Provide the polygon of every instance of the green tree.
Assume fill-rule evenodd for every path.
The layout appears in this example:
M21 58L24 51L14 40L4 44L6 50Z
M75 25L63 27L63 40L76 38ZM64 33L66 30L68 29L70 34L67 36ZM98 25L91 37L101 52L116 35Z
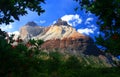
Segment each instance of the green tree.
M45 11L41 8L40 4L43 3L45 3L44 0L0 0L0 24L5 23L5 24L9 24L10 22L14 22L14 20L19 20L19 16L22 16L27 14L27 10L29 9L29 10L37 12L38 14L39 15Z
M100 33L99 37L96 37L96 41L97 39L96 43L102 47L106 49L106 51L111 53L115 55L120 55L120 0L74 0L76 1L80 4L81 8L82 9L86 9L86 12L90 11L90 12L94 14L98 17L97 24L99 25L100 29Z
M41 48L39 47L45 42L43 40L39 39L37 40L31 39L27 42L31 45L33 45L37 48Z
M13 38L8 36L9 35L5 32L0 30L0 77L39 77L41 70L41 69L43 70L40 65L43 65L40 63L45 63L36 56L40 53L35 53L40 51L37 51L39 50L33 48L31 49L25 44L19 39L15 42L18 42L18 45L13 45L11 41L13 41ZM38 42L37 41L38 45L40 45L44 42L42 40Z
M74 56L70 56L66 61L66 65L65 63L67 69L81 69L81 64L78 58Z
M19 38L18 41L18 45L16 46L12 45L12 44L14 41L12 37L14 36L9 37L8 34L0 29L0 77L38 77L40 69L38 69L40 65L39 63L40 63L39 59L38 59L35 57L31 55L32 53L29 51L33 51L32 49L30 50L27 46L22 43L21 42ZM39 15L45 11L41 8L40 4L45 2L43 1L45 0L0 0L0 24L5 23L5 24L9 24L10 22L14 22L14 20L19 20L19 17L27 14L27 13L28 8L29 10L37 12L38 14ZM44 42L42 41L37 41L37 45L40 45ZM27 55L29 52L30 52L30 54L30 55Z

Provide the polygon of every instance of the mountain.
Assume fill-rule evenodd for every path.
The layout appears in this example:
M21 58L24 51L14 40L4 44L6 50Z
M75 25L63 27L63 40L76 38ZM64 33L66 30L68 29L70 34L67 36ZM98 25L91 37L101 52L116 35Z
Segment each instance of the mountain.
M81 53L83 53L87 55L97 55L101 53L100 51L99 53L99 50L94 44L93 40L88 36L86 36L77 32L76 30L69 25L68 25L66 21L62 21L60 18L57 22L50 27L49 27L47 31L42 34L42 33L35 37L37 39L44 39L42 40L46 41L42 46L42 48L47 50L51 50L51 51L56 49L59 50L59 49L63 51L64 52L73 54L77 55Z
M36 36L42 32L43 32L43 30L44 28L37 25L35 22L31 21L32 22L29 22L25 25L20 28L20 37L24 40L30 39L35 36Z
M73 28L69 25L68 25L66 21L62 21L61 19L57 19L59 20L54 24L48 28L46 32L42 34L42 33L37 36L36 39L42 39L46 41L46 40L57 39L71 38L75 39L78 38L83 37L87 37L85 36L84 35L79 33Z
M50 26L45 28L46 27L41 27L37 25L33 22L29 22L20 29L20 37L25 40L27 39L27 40L31 38L34 39L41 39L45 41L42 45L41 48L44 51L50 52L51 51L57 51L64 54L65 55L75 55L81 57L82 60L86 60L84 61L88 64L92 64L91 63L92 60L93 64L96 64L101 66L105 65L103 66L109 66L109 67L113 65L112 62L112 58L110 55L109 58L104 54L106 53L101 52L96 46L94 43L94 41L88 36L78 33L75 28L74 28L67 23L67 22L60 19L58 19L58 21L54 24Z
M60 25L70 26L67 22L62 20L63 19L58 19L58 21L53 25L62 26Z

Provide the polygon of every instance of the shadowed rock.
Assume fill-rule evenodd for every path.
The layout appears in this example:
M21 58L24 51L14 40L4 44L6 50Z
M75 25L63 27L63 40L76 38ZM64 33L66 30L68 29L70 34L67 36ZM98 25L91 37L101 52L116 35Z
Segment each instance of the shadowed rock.
M61 53L66 54L81 56L81 59L83 59L89 64L90 64L92 60L93 63L97 63L101 66L102 63L102 66L105 65L110 67L111 66L113 65L109 64L113 62L109 60L108 57L106 57L104 53L99 50L94 43L94 42L90 37L77 32L76 29L72 28L72 26L68 25L68 23L67 22L60 19L58 19L58 21L53 25L46 28L45 28L38 26L37 25L37 24L33 22L29 22L20 29L20 34L22 39L24 39L24 40L33 38L36 39L41 39L45 41L42 45L41 48L44 51L50 52L51 51L57 51ZM103 63L100 62L102 61Z
M62 19L58 19L58 21L53 25L61 26L62 25L67 26L71 26L66 22L68 21L63 21Z
M29 22L25 25L20 28L20 35L21 39L26 40L31 39L31 38L36 36L43 32L44 28L39 26L34 22L32 21L33 22Z
M38 26L35 22L31 21L32 22L28 22L25 26Z

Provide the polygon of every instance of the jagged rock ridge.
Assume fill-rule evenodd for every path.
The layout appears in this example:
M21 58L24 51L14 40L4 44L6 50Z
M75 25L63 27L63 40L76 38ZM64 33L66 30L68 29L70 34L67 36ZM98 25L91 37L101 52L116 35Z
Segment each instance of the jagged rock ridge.
M63 19L58 19L58 21L53 25L62 26L60 25L70 26L67 22L62 20Z
M35 23L27 23L27 25L23 26L20 30L20 32L21 38L25 39L29 39L32 38L37 39L41 39L45 41L45 42L41 47L43 51L58 51L65 54L77 55L80 56L86 60L87 60L88 57L93 56L94 58L92 60L94 59L95 60L99 63L101 60L105 62L103 63L108 66L112 66L111 65L108 60L107 57L105 57L104 53L99 50L94 43L94 41L88 36L86 36L77 32L76 30L69 25L68 24L66 21L62 21L60 18L56 23L46 28L41 27L36 25L35 27L34 24ZM104 60L101 59L105 58L104 59ZM29 38L28 37L29 34Z
M46 32L40 34L34 38L37 39L41 39L45 41L48 40L55 39L59 39L70 38L74 38L74 39L82 37L88 37L84 35L79 33L74 29L76 28L72 28L70 25L69 26L67 22L60 19L58 19L58 21L54 24L51 26L47 28L48 29L44 31Z
M69 25L68 25L66 21L61 21L63 20L59 19L58 20L56 23L49 27L45 28L38 26L33 22L29 22L24 26L20 29L20 33L22 38L27 39L33 38L36 39L41 39L45 41L45 42L41 47L46 50L52 50L50 51L57 49L63 51L61 52L65 52L77 55L81 54L90 55L96 55L94 56L101 54L102 54L99 50L94 44L93 40L88 36L86 36L77 32L76 30Z
M44 28L39 26L34 22L32 21L33 22L29 22L25 25L20 28L20 37L24 40L30 39L35 36L36 36L41 33L42 33Z
M25 26L38 26L35 22L31 21L32 22L28 22Z

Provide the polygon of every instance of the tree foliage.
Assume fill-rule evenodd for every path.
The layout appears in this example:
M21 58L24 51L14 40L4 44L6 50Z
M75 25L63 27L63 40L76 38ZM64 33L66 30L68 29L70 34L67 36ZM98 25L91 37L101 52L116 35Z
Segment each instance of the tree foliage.
M39 68L40 64L40 59L37 58L37 55L41 52L38 49L34 48L30 48L25 44L24 43L22 40L18 38L17 40L13 40L13 38L8 36L9 35L5 32L0 30L0 77L27 77L25 76L30 77L38 77L39 75L39 73L38 72L42 69L39 69L40 67ZM41 44L39 41L38 43L40 46L43 42L42 40ZM19 43L16 45L12 44L15 42ZM37 52L39 53L36 53Z
M120 72L119 68L99 68L89 67L92 65L88 66L84 66L87 64L82 62L81 62L79 58L74 56L69 55L68 58L64 58L67 56L58 52L54 52L52 51L48 53L40 54L44 51L37 49L36 50L36 45L42 45L43 41L38 41L40 42L35 41L35 40L29 43L30 45L24 43L18 39L12 42L9 42L13 40L9 38L6 33L7 32L0 31L0 77L86 77L90 76L95 77L99 76L100 77L119 77ZM12 43L14 42L18 42L18 45L15 45L15 47ZM35 53L38 51L39 51L37 54ZM41 56L45 56L46 57L41 57ZM8 39L6 38L7 36L8 38Z
M14 20L19 20L19 17L27 14L27 10L29 9L29 10L37 12L38 14L39 15L45 11L41 8L40 4L43 3L45 3L44 0L0 0L0 24L4 23L9 24L10 22L14 22Z
M81 8L82 9L86 9L86 12L89 11L94 14L98 17L97 23L99 26L101 34L100 33L99 37L96 37L97 42L96 43L101 46L107 49L105 50L115 55L120 55L120 0L75 0L80 4Z

